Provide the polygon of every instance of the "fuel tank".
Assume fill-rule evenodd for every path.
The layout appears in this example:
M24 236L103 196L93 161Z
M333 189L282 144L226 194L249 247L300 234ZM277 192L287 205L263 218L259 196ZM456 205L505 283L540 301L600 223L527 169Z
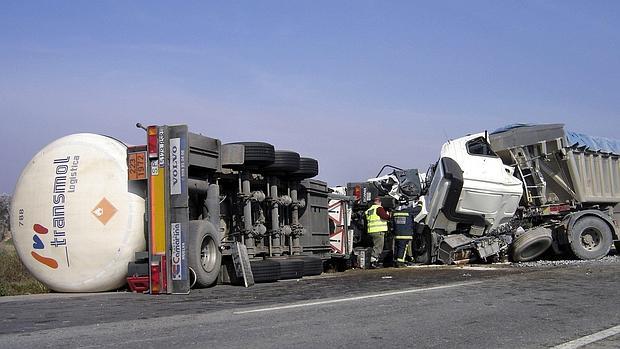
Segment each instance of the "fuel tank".
M11 224L14 244L21 260L34 277L51 289L60 292L97 292L117 289L125 283L128 262L133 260L135 252L146 250L144 223L145 200L139 188L133 188L127 178L127 146L116 139L100 135L83 133L70 135L52 142L35 155L22 172L15 189L11 206Z

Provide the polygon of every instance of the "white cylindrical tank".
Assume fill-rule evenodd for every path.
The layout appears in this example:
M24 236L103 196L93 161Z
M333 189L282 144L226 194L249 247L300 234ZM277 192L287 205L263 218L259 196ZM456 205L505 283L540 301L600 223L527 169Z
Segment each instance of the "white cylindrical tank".
M53 290L61 292L96 292L116 289L125 283L128 262L133 260L135 252L145 250L144 220L145 201L141 196L131 192L127 176L127 146L110 137L93 134L74 134L56 140L37 153L23 171L16 185L11 206L11 224L14 243L20 258L34 277Z

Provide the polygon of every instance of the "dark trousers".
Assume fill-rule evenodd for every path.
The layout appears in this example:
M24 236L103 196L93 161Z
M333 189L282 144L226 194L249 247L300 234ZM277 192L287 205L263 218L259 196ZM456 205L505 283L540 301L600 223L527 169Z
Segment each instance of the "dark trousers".
M406 261L407 249L408 246L412 240L412 237L402 238L397 237L395 240L395 256L394 256L397 262L399 262L403 263Z

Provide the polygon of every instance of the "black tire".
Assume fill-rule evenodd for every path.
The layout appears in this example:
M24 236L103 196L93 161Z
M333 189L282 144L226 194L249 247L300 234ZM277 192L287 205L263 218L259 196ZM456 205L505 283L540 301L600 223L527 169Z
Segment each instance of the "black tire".
M299 154L295 152L282 150L277 150L279 151L275 151L275 161L270 165L265 167L263 170L264 173L277 176L282 176L290 174L295 172L299 170L300 162L300 158Z
M302 278L304 273L304 259L293 259L286 257L267 257L266 260L275 262L279 263L280 267L280 280L295 279Z
M221 266L221 256L219 235L211 222L200 220L193 220L189 222L188 251L188 263L190 267L195 275L195 287L200 288L209 287L215 284L218 278Z
M250 262L255 284L256 283L274 282L280 279L280 264L277 262L269 260L254 260Z
M340 272L344 272L347 270L351 269L353 266L353 262L351 258L338 258L336 263L336 271Z
M424 231L418 234L414 234L411 244L412 254L412 258L414 262L418 263L427 264L431 264L431 237L430 232Z
M577 258L584 260L599 259L605 256L609 253L611 246L613 240L611 230L607 223L598 217L590 216L586 216L577 220L569 232L570 241L570 249Z
M243 167L250 169L258 169L272 164L275 160L275 150L273 145L267 143L261 142L236 142L228 144L239 144L244 145L245 150L244 153L244 163Z
M317 176L319 173L319 168L317 160L311 158L301 157L299 161L299 169L296 171L290 174L290 177L294 179L301 180L311 178Z
M553 239L551 229L540 227L526 231L515 239L511 247L511 259L516 262L525 262L533 260L541 255L551 246Z
M289 257L292 259L300 259L304 261L303 276L309 276L320 275L323 271L323 262L321 258L317 256L303 256L298 255Z

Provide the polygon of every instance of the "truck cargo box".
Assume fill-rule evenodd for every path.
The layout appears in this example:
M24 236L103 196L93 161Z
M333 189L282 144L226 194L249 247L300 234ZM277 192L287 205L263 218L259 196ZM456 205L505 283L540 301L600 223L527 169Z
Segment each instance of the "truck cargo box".
M515 166L518 170L514 173L522 179L526 188L526 197L529 204L539 204L573 202L586 203L620 203L620 141L588 136L564 130L564 124L550 124L548 125L522 125L510 126L496 131L490 135L490 142L493 149L507 165Z

